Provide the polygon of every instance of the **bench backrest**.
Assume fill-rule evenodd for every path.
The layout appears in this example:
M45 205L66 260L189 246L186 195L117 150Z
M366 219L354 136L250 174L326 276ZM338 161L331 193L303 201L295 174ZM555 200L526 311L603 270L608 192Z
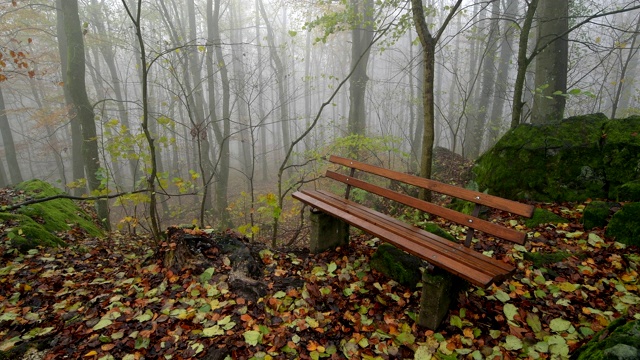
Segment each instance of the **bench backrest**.
M395 201L414 208L449 220L476 230L484 232L522 245L526 239L526 234L482 219L477 217L480 204L489 207L530 218L533 214L534 206L451 185L446 184L433 180L391 170L336 156L331 156L328 161L351 168L351 174L348 176L328 170L325 177L347 184L347 197L351 186L356 187L369 192ZM476 207L472 215L465 214L404 194L354 178L355 170L362 171L439 193L475 203ZM473 231L469 231L465 245L470 246Z

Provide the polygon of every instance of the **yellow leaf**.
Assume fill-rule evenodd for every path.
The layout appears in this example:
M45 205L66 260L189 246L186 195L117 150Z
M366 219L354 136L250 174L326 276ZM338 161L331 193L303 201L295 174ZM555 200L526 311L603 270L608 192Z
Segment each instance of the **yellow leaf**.
M91 351L84 355L84 357L88 357L97 355L97 352L94 350Z

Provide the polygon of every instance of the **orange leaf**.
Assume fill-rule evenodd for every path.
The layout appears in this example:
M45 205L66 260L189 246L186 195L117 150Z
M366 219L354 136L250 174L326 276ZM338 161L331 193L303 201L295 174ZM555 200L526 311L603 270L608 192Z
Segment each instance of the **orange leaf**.
M111 351L115 346L115 344L111 343L109 344L105 344L101 346L101 349L106 352Z
M252 320L252 317L248 314L245 314L241 315L240 319L245 322L248 322Z
M318 343L312 340L307 344L307 350L311 351L315 351L317 349L318 345Z

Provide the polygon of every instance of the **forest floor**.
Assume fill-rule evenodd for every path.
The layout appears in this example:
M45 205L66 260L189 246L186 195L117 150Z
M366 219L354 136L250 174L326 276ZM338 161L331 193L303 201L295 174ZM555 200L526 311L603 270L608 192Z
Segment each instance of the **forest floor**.
M604 237L602 228L585 232L580 222L583 204L535 204L563 216L569 223L528 228L518 219L499 212L489 214L490 220L530 233L530 241L524 246L488 241L474 246L518 267L512 279L485 289L470 287L461 293L438 332L414 325L421 290L404 287L369 267L369 259L380 242L367 236L353 235L349 247L314 255L303 249L266 249L259 252L262 273L260 281L268 286L268 294L254 303L232 292L228 283L231 261L225 256L211 259L216 265L201 275L187 270L175 273L165 268L150 238L116 233L104 239L91 238L77 230L65 235L69 248L31 250L28 254L18 254L5 239L0 242L0 355L17 350L24 344L39 345L43 359L222 359L227 354L236 359L270 359L274 358L331 359L458 359L565 358L615 319L625 315L640 319L640 298L638 294L640 256L637 248L627 248ZM530 253L563 254L545 265L528 260ZM461 237L465 232L447 223L439 224Z

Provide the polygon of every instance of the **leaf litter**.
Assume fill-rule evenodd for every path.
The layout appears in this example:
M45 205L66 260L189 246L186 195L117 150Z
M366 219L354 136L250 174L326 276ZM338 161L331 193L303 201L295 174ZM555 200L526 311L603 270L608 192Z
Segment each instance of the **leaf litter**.
M436 332L414 325L421 289L413 291L369 268L369 260L379 242L366 236L353 236L349 247L314 255L302 250L260 250L260 260L264 266L260 280L267 284L268 294L254 302L235 294L228 283L230 267L227 259L218 259L215 266L197 274L187 269L175 272L164 268L145 237L115 234L105 241L75 235L75 241L69 248L33 250L21 256L3 239L0 246L0 351L7 351L28 342L46 342L48 349L44 358L123 359L162 358L169 359L214 358L255 359L407 359L516 359L563 359L615 319L624 316L640 319L640 298L638 294L638 251L606 239L601 230L585 232L579 223L581 206L543 204L571 221L566 224L546 224L530 229L506 213L491 213L491 220L529 233L530 241L524 246L506 244L481 236L474 248L518 266L513 279L486 289L470 287L460 294L440 329ZM560 251L568 253L562 260L535 266L527 259L532 254L552 254ZM299 278L299 282L282 284L283 279Z

